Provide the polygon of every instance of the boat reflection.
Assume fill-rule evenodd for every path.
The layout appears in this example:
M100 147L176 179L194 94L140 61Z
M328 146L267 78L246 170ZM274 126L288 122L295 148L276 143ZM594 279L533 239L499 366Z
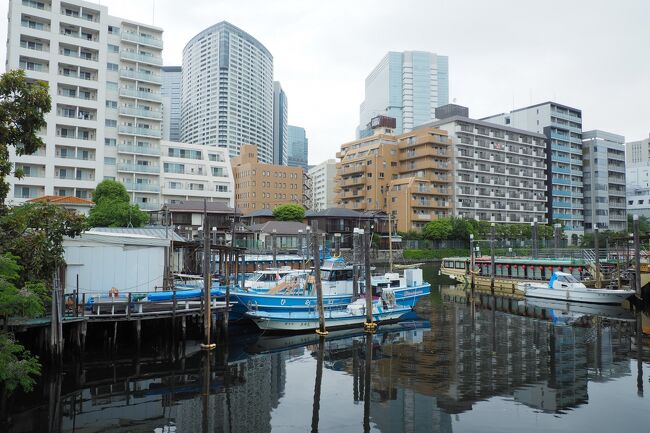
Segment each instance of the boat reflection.
M445 291L442 304L422 305L418 313L422 319L381 327L374 336L355 329L331 332L325 340L311 334L286 337L254 335L234 340L207 357L194 345L188 344L172 350L153 347L142 352L92 356L70 362L63 371L46 371L35 392L12 399L8 432L60 432L143 431L166 432L270 432L274 426L273 414L280 407L298 404L287 385L288 377L313 391L311 430L366 431L397 432L452 432L456 418L482 402L495 397L561 416L589 402L589 382L607 383L635 373L639 379L636 392L643 394L643 366L650 358L641 330L648 319L609 307L605 310L578 310L571 306L525 303L515 299L483 297L468 305L460 292ZM347 426L332 427L331 411L350 411L352 406L355 419ZM330 381L336 381L336 387L349 387L347 391L332 396ZM310 420L306 420L300 431L308 431ZM632 360L638 360L636 373L632 371ZM566 315L573 320L553 320Z

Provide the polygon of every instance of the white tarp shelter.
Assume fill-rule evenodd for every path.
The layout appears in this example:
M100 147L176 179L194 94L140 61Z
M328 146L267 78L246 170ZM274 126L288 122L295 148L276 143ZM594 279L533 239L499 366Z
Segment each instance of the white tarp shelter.
M107 295L114 286L120 293L135 292L150 292L162 288L163 282L165 250L172 240L163 238L141 234L144 230L140 229L140 233L132 232L123 229L119 231L108 231L90 230L75 238L64 239L65 258L66 264L65 293L73 293L78 283L79 293Z

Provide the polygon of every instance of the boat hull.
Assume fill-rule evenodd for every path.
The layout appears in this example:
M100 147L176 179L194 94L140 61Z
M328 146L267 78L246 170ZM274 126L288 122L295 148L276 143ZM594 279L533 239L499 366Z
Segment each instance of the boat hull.
M528 287L524 289L526 298L535 298L584 303L620 305L624 301L635 293L634 291L626 290L590 289L579 289L565 290L537 287Z
M289 332L303 332L315 330L319 328L319 318L317 314L304 314L300 313L288 314L277 314L259 311L257 312L247 312L246 317L250 318L262 330L268 331ZM327 329L337 329L362 325L366 319L366 315L353 315L349 314L345 311L330 311L325 313L325 325ZM375 323L384 323L398 320L412 310L407 307L399 307L392 310L373 314L373 319Z

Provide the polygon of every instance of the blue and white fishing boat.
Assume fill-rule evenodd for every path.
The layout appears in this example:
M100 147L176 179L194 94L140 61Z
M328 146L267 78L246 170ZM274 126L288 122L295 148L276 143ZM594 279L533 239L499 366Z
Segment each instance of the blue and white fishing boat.
M317 307L307 311L249 311L244 315L249 318L262 330L286 332L301 332L314 330L319 327L319 317ZM366 320L366 299L359 299L347 305L345 309L338 309L330 308L325 311L325 326L329 329L335 329L362 325ZM411 307L396 305L392 288L386 288L382 293L381 297L374 298L372 302L372 314L374 323L381 323L399 320L403 316L412 311Z
M248 311L291 312L310 311L317 305L317 299L313 276L298 273L293 275L286 276L280 284L265 293L259 293L253 290L243 291L232 291L231 296L237 303L232 310L232 317L236 319ZM430 284L423 281L422 269L409 269L404 271L404 277L400 277L398 273L389 273L382 276L376 276L371 279L373 295L378 296L388 289L396 305L404 307L412 308L420 298L430 294ZM324 309L339 309L344 308L353 301L352 283L347 287L340 283L347 283L346 273L338 272L345 269L339 265L334 270L325 263L324 274L328 279L322 282ZM360 281L360 292L365 292L364 283Z
M264 293L271 289L290 276L295 276L306 273L304 271L293 269L288 266L276 268L270 268L256 271L249 277L244 280L244 289L253 290L259 293Z

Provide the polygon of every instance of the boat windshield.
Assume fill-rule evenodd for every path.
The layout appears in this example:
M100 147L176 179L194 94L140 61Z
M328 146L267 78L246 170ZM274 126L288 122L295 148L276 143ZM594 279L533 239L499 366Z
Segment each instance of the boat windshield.
M578 283L578 280L574 277L571 275L561 275L557 277L557 279L559 282L568 283Z

